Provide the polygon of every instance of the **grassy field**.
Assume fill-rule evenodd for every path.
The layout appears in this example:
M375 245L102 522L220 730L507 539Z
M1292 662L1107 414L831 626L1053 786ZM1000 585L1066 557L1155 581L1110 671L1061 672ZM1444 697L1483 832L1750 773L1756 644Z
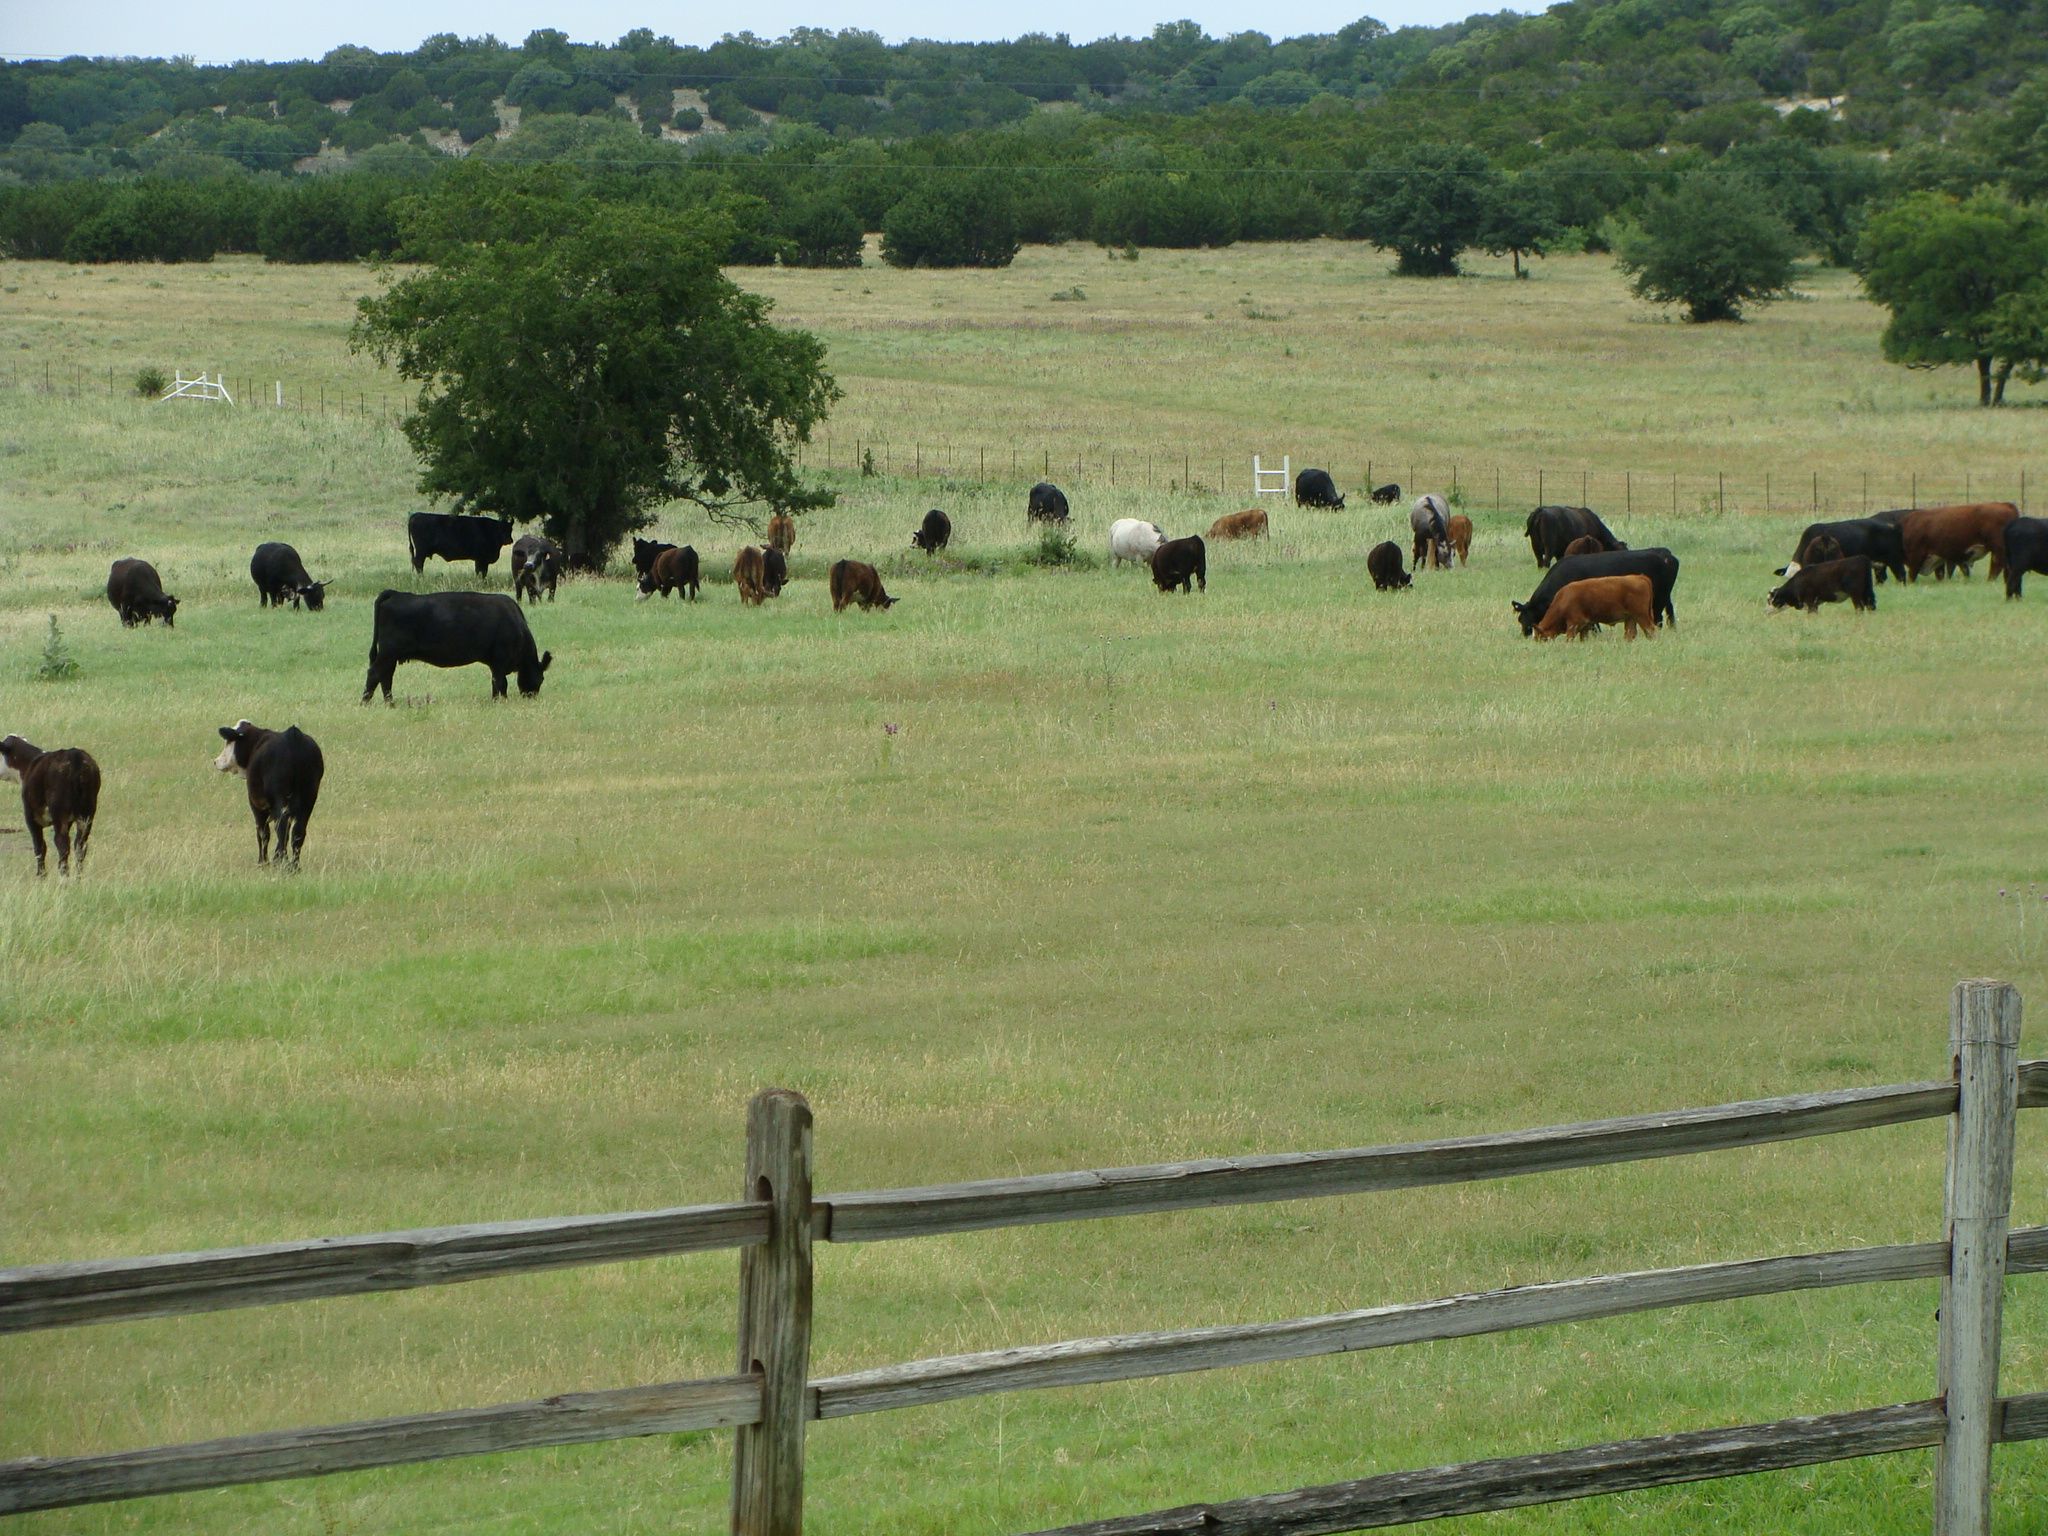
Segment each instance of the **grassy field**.
M1802 517L1598 504L1627 539L1680 555L1679 627L1651 643L1529 644L1505 606L1535 584L1520 517L1474 496L1474 564L1375 596L1362 555L1404 516L1278 512L1269 544L1214 550L1206 596L1162 599L1133 571L1028 567L1020 479L833 475L843 503L805 524L784 598L743 612L723 578L738 537L670 516L716 576L700 605L636 604L623 580L573 579L532 624L557 660L539 700L491 704L483 672L399 671L400 708L358 706L374 593L408 585L401 516L418 504L402 439L371 416L148 405L103 388L44 396L31 360L53 355L86 378L181 362L395 393L342 345L362 271L0 268L0 337L22 368L0 399L0 730L93 750L107 779L87 878L35 883L19 833L0 837L0 1264L128 1254L456 1221L656 1206L738 1194L744 1102L762 1085L801 1088L816 1106L819 1189L1404 1140L1945 1073L1947 991L1968 974L2042 988L2048 881L2048 588L2009 605L1985 582L1882 588L1876 615L1766 616L1760 600ZM1974 412L1963 381L1878 364L1875 317L1835 275L1739 331L1663 325L1593 260L1548 263L1534 282L1396 283L1351 247L1313 246L1107 261L1096 251L1031 252L1002 275L743 273L833 344L844 439L1193 444L1205 451L1486 464L1537 450L1598 473L1707 473L1724 458L1898 479L1962 463L2009 496L2040 437L2038 411ZM1933 1284L1814 1294L1414 1349L814 1425L810 1526L822 1533L994 1533L1457 1459L1916 1398L1934 1390ZM820 1251L817 1371L1104 1332L1271 1318L1612 1270L1938 1235L1942 1133L1930 1124L1849 1139L1464 1188ZM0 1341L0 1457L113 1448L727 1371L735 1268L729 1254ZM22 1531L519 1532L721 1529L731 1437L705 1435L457 1462L22 1519ZM1456 1523L1470 1531L1923 1531L1930 1460L1914 1455ZM210 770L218 726L242 716L315 734L330 766L299 877L258 872L243 792ZM1084 553L1124 514L1196 531L1245 498L1087 477L1073 499ZM326 614L259 613L245 567L255 542L283 537L334 583ZM145 554L183 601L177 628L122 631L101 594L109 561ZM2048 1286L2010 1286L2005 1390L2048 1387ZM901 603L887 614L832 616L821 572L839 554L875 559ZM2048 1504L2048 1450L2001 1451L2000 1519L2028 1531ZM2024 1123L2016 1220L2046 1221L2042 1126ZM927 505L954 516L956 559L928 563L905 545ZM34 680L52 614L81 670L66 684Z

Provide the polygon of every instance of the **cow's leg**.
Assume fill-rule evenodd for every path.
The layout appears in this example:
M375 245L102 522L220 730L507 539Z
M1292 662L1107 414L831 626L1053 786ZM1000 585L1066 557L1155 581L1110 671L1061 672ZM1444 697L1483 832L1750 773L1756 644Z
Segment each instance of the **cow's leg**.
M63 815L59 815L53 818L52 834L57 847L60 875L68 875L70 871L71 847L71 817Z
M295 815L292 823L291 864L295 870L299 864L301 851L306 837L309 812L301 808Z
M90 815L74 819L72 825L74 872L82 876L93 819Z
M487 575L489 562L481 560L474 561L476 574L481 579Z
M26 819L36 864L36 872L39 878L45 874L47 848L43 830L31 814Z
M507 697L507 674L493 669L491 695L493 699L501 699Z
M270 830L270 820L266 809L252 805L251 809L254 820L258 849L258 861L260 867L269 861Z
M283 864L287 862L295 820L294 814L288 806L277 811L274 822L275 848L272 864ZM295 866L297 857L294 853L289 861ZM303 840L302 833L299 840Z

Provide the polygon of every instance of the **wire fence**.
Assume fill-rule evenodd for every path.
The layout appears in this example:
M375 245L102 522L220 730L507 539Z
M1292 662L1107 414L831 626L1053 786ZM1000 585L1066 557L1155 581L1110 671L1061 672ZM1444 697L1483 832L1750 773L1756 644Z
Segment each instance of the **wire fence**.
M1402 509L1423 493L1441 494L1455 509L1508 515L1551 503L1592 507L1607 515L1807 515L1815 519L1857 517L1894 509L1993 500L2011 502L2028 512L2029 469L1982 470L1952 463L1920 469L1889 464L1875 471L1769 467L1746 461L1729 469L1672 471L1534 463L1489 465L1410 456L1339 451L1320 457L1286 454L1292 472L1313 466L1329 472L1351 511L1366 508L1375 489ZM1118 444L1095 440L992 443L826 430L798 449L799 467L814 473L928 483L936 491L972 486L1023 487L1042 479L1069 488L1244 499L1247 506L1292 501L1291 491L1253 490L1253 445ZM349 379L296 380L249 371L209 374L227 386L228 402L158 401L161 408L278 412L357 420L395 432L413 403L414 394ZM67 398L136 396L136 375L50 360L35 365L9 364L8 387ZM1269 478L1282 454L1262 455Z

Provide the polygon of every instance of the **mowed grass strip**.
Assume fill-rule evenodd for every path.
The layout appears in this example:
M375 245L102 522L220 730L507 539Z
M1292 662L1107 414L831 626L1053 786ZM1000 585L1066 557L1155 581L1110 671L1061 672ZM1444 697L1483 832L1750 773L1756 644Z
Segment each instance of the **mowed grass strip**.
M377 590L474 585L469 570L405 564L410 472L400 438L366 420L0 392L0 729L94 751L107 780L87 878L34 883L21 834L0 836L0 1263L23 1263L733 1196L746 1098L763 1085L799 1087L817 1107L820 1190L1451 1135L1945 1072L1947 991L1961 975L1996 974L2042 992L2044 592L2012 605L1984 581L1881 589L1877 614L1766 615L1761 600L1801 518L1614 517L1622 536L1680 554L1679 627L1650 642L1526 643L1506 606L1536 584L1517 512L1480 509L1473 566L1373 594L1363 551L1406 530L1404 508L1275 513L1271 540L1212 550L1208 594L1174 599L1098 559L1115 516L1196 532L1240 499L1105 487L1074 498L1082 570L1029 567L1021 486L839 477L843 505L804 524L784 598L743 611L726 580L741 535L671 510L660 531L704 552L705 600L638 604L625 580L573 579L530 619L557 661L539 700L491 704L483 672L401 668L395 709L357 705ZM996 1532L1456 1459L1915 1398L1933 1390L1932 1285L1747 1302L1413 1350L962 1404L815 1428L810 1507L818 1531ZM1835 1141L1453 1189L820 1250L817 1370L1089 1334L1271 1318L1619 1269L1939 1235L1941 1133L1923 1125ZM0 1457L103 1449L728 1371L735 1301L731 1258L701 1256L407 1294L13 1338L0 1371ZM30 1518L23 1530L707 1530L721 1524L729 1437L705 1436L488 1459ZM22 288L70 295L67 331L108 330L189 356L238 326L343 366L341 302L288 326L289 307L344 278L225 263L210 273L37 270ZM1924 1529L1928 1460L1912 1456L1464 1523L1472 1530ZM1397 285L1312 249L1141 261L1157 299L1116 326L1064 303L1043 322L1071 377L1115 376L1159 312L1211 303L1202 265L1248 261L1312 294L1353 283L1457 318L1487 284ZM311 731L329 762L301 876L258 872L243 788L211 771L216 726L242 717ZM921 333L869 299L999 305L1003 288L867 271L779 275L784 314L910 357ZM246 559L264 538L286 538L334 588L325 614L259 612ZM122 630L101 592L110 560L144 554L183 600L176 629ZM2006 1388L2038 1388L2048 1362L2040 1285L2011 1285ZM873 560L902 602L887 614L830 614L822 573L838 555ZM1044 381L967 360L993 432L1043 418ZM1840 452L1788 375L1742 372L1785 441ZM1682 422L1687 376L1624 346L1610 387ZM2001 1451L2001 1515L2023 1530L2048 1489L2040 1450ZM1595 312L1594 265L1557 264L1505 296ZM1160 419L1187 435L1215 429L1184 352ZM1385 375L1321 352L1298 363L1335 401ZM82 669L73 683L33 681L51 613ZM954 548L931 561L906 547L926 506L954 517ZM2048 1220L2030 1116L2015 1218ZM1560 316L1487 363L1578 347ZM1233 319L1225 332L1320 346L1308 324ZM1770 356L1779 316L1807 325L1824 300L1725 334ZM860 364L848 411L894 409ZM1719 442L1703 418L1671 431L1704 460ZM1840 309L1826 345L1855 352L1860 310ZM179 309L225 273L234 306ZM1930 433L1981 419L1920 404Z

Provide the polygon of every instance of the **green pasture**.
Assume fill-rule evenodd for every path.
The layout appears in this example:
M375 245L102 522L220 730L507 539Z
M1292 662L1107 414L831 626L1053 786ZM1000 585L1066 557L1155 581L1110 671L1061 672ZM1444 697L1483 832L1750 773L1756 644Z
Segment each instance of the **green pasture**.
M726 577L743 534L672 508L660 530L705 554L704 600L638 603L624 578L573 578L530 618L555 663L539 699L492 704L485 672L400 668L394 708L359 706L374 593L412 585L401 523L417 501L403 439L374 416L142 402L103 383L147 363L327 377L398 395L343 346L349 300L373 274L228 262L187 270L0 266L0 342L21 364L0 398L0 730L93 751L106 779L86 877L35 882L21 833L0 833L0 1265L720 1199L739 1193L745 1101L770 1084L810 1095L821 1191L1222 1154L1395 1142L1946 1073L1947 993L1959 977L1994 974L2048 1000L2048 577L2017 604L1984 581L1882 587L1876 614L1766 615L1762 599L1804 516L1640 507L1616 531L1679 555L1678 627L1650 641L1525 642L1506 605L1536 583L1520 517L1473 494L1473 564L1375 595L1362 556L1406 511L1274 512L1270 541L1211 549L1208 593L1170 599L1100 556L1115 516L1196 532L1247 496L1088 479L1073 486L1078 568L1028 565L1021 476L830 474L842 503L805 521L783 598L742 610ZM1396 283L1369 252L1322 245L1106 260L1095 250L1030 251L1004 274L742 273L828 339L847 394L834 436L1159 444L1475 464L1535 445L1599 473L1708 471L1723 458L1899 477L1969 462L1979 491L2011 495L2041 442L2038 408L1976 413L1962 381L1879 364L1875 317L1834 274L1742 329L1664 325L1593 258L1545 264L1533 282ZM818 1533L997 1533L1462 1459L1914 1399L1934 1392L1935 1285L1813 1293L1410 1349L814 1424L808 1508ZM1829 1141L1440 1190L820 1250L815 1371L1101 1333L1293 1316L1599 1272L1939 1236L1943 1132L1930 1123ZM0 1458L111 1449L725 1372L732 1367L736 1261L730 1253L0 1341ZM697 1435L463 1461L22 1518L22 1532L667 1532L723 1529L730 1435ZM1919 1454L1451 1523L1485 1531L1924 1531L1931 1460ZM219 726L243 716L316 735L329 771L297 877L258 869L243 789L211 771ZM259 612L246 561L278 537L334 582L326 613ZM122 630L102 594L107 564L146 555L183 602L175 629ZM2048 1388L2048 1284L2010 1284L2004 1389ZM2000 1451L2000 1518L2017 1533L2048 1504L2048 1450ZM822 573L841 554L875 561L899 605L834 617ZM2048 1222L2044 1130L2023 1120L2015 1220ZM906 546L927 506L953 515L954 549L930 562ZM68 683L37 680L51 614L80 670ZM31 361L49 353L100 387L44 395ZM436 564L418 586L474 584Z

